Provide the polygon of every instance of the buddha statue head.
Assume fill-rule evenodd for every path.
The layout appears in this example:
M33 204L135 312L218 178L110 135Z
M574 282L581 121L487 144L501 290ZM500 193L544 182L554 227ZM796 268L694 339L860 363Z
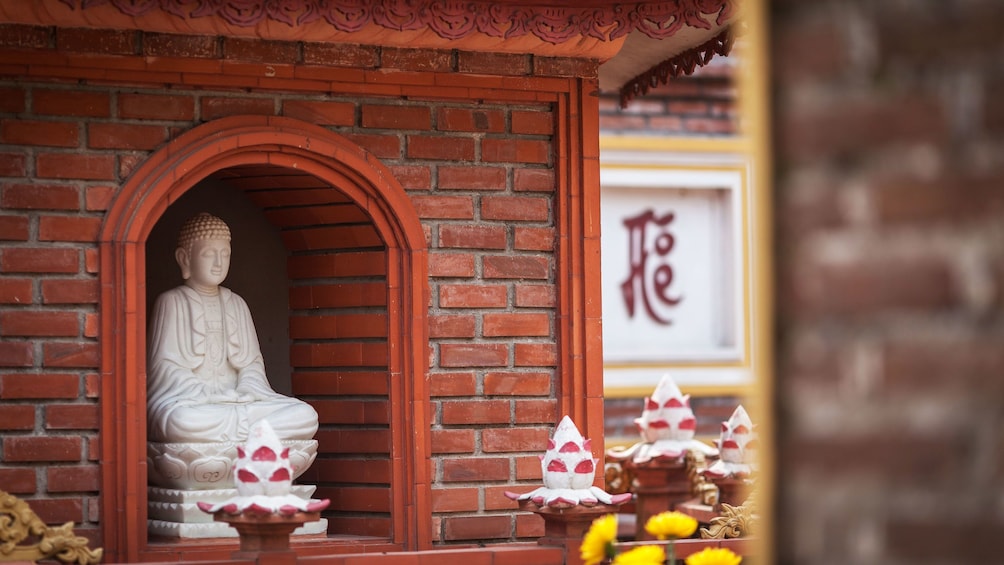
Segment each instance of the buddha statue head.
M225 279L229 271L231 250L231 234L228 225L221 219L208 213L203 212L191 218L184 223L180 231L175 256L186 284L198 290L209 291L215 290Z

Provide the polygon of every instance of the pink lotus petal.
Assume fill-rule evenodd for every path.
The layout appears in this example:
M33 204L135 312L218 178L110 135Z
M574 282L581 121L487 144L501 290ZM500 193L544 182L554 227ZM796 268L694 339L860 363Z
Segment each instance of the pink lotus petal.
M320 500L312 500L308 503L306 508L308 512L315 512L323 510L328 507L330 503L330 499L324 499Z
M539 495L531 498L532 501L538 505L542 505L543 504L545 499L543 496Z
M590 497L586 497L588 498L584 498L580 499L579 504L583 505L584 506L594 506L598 503L597 499Z
M547 506L555 508L576 506L577 502L563 497L558 497L547 502Z
M247 483L255 483L259 482L259 478L251 472L246 469L239 469L237 475L237 479L242 482Z
M269 479L270 482L274 482L289 481L291 480L290 474L288 469L284 468L278 468L272 475Z
M551 450L555 449L556 445L556 444L553 439L549 439L548 442L547 450Z
M512 500L518 500L522 495L508 491L504 491L504 495L508 498Z
M569 441L563 444L559 450L560 453L576 453L581 451L581 447L577 443Z
M276 461L277 459L276 453L268 446L261 446L253 453L252 458L253 461Z
M236 503L231 503L221 507L223 508L219 509L228 514L236 514L239 512L238 507Z
M669 408L680 408L685 407L684 403L680 399L676 398L671 398L664 403L664 407Z
M646 409L649 410L657 410L660 408L659 407L658 403L654 400L647 397L646 397L645 401Z
M696 419L692 418L685 418L680 421L678 425L678 429L683 430L696 430Z
M567 472L567 468L565 464L560 460L554 458L547 466L547 471L552 472Z
M723 449L739 449L739 444L733 439L722 440L720 448Z
M273 514L273 510L269 508L260 505L256 503L253 503L245 509L245 513L251 513L264 515L268 515Z
M591 451L591 439L585 439L583 443L583 450L587 451Z
M238 457L242 459L246 457L246 453L242 447L238 446L237 449L238 453Z
M620 494L616 494L611 496L611 504L621 504L628 501L633 497L632 493L622 493Z
M294 506L290 505L282 505L278 510L278 514L285 516L291 516L297 513L298 509Z
M199 509L207 513L214 513L213 509L215 505L207 502L201 501L197 501L197 505Z
M584 474L588 473L590 474L595 473L595 465L592 459L586 459L579 462L576 466L574 470L575 473Z
M670 428L670 424L665 420L659 419L661 420L653 420L648 423L648 427L656 429Z
M284 459L289 459L289 454L290 448L286 447L282 452L281 454L281 458Z

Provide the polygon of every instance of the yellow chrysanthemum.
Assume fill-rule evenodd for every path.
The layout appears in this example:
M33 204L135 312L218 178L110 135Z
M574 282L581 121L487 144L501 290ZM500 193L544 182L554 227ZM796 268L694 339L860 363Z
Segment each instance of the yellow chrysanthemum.
M659 540L688 538L696 531L698 524L695 519L683 513L674 511L667 511L650 517L645 526L645 530L650 534L656 536Z
M742 560L742 558L727 548L710 548L710 547L689 556L685 560L685 565L739 565Z
M666 554L663 548L659 546L647 545L636 547L624 553L617 555L613 561L613 565L662 565L666 559Z
M610 555L617 532L617 516L613 514L608 514L594 520L584 537L580 549L580 557L584 565L596 565L605 559Z

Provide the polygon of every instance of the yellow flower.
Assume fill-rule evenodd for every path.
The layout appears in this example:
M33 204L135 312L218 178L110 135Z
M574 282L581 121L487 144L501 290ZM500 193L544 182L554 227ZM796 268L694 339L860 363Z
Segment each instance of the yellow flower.
M645 526L645 530L650 534L656 536L659 540L688 538L696 531L698 524L696 520L688 515L675 511L667 511L650 517Z
M692 554L685 559L685 565L740 565L742 558L726 548L712 548L708 547L700 552Z
M666 559L666 554L662 547L650 545L644 545L633 548L629 551L620 554L615 557L613 561L613 565L662 565Z
M608 514L594 520L584 537L580 549L580 557L584 565L596 565L611 555L617 532L617 514Z

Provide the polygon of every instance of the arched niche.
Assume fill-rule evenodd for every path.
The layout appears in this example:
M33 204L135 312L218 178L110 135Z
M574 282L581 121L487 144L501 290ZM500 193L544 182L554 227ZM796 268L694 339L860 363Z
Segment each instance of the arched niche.
M298 343L295 329L291 329L292 390L333 391L359 383L360 370L377 394L386 394L386 420L383 431L360 426L356 431L335 430L319 442L384 444L387 452L372 459L385 462L386 487L386 520L361 520L363 530L377 524L374 536L386 546L420 550L431 545L430 470L428 439L428 393L426 389L427 311L426 241L410 200L386 167L363 149L329 130L287 118L238 115L206 123L182 134L143 163L123 187L107 213L100 240L102 379L102 481L101 504L104 544L111 560L134 561L156 550L147 541L146 396L146 243L153 228L173 204L202 182L239 186L279 232L288 253L285 272L290 281L290 322L308 322L307 336ZM347 343L334 334L336 325L315 324L310 312L327 304L340 290L338 278L347 273L379 281L348 292L384 311L384 335ZM344 366L345 359L359 364L355 373Z

